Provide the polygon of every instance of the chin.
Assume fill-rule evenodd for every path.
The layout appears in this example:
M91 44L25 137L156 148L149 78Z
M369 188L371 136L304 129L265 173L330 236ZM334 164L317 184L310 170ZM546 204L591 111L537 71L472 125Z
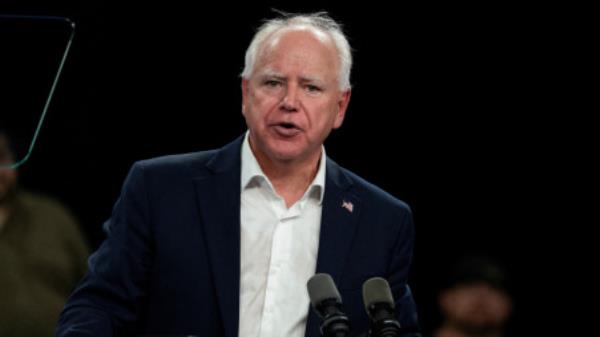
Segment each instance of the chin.
M278 160L281 161L287 162L292 161L300 157L300 152L282 151L274 151L273 153L273 157Z
M271 153L273 157L279 160L291 160L295 159L299 157L304 153L305 149L301 147L294 144L271 144L275 146L270 146L269 152Z

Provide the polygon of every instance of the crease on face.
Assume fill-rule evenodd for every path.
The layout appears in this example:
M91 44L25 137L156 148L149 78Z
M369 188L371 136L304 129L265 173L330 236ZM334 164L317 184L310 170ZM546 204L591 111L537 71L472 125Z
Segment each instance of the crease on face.
M264 67L266 68L261 69L259 74L257 74L260 81L268 79L273 79L285 82L289 80L285 75L269 67ZM324 78L320 76L308 74L304 74L300 76L299 75L298 80L299 84L314 84L322 87L326 87L326 82Z

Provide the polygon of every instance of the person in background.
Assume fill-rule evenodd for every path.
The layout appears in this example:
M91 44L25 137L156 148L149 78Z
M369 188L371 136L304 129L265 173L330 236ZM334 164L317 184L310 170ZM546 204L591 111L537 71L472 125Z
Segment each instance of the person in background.
M78 224L70 213L58 202L48 197L26 191L18 186L18 170L8 168L14 161L14 154L7 131L0 129L0 337L32 337L51 336L54 332L57 319L68 295L85 272L89 250Z
M434 334L434 337L505 337L507 323L512 311L513 303L509 290L506 273L497 263L487 257L468 257L462 259L453 269L447 285L441 292L439 298L439 305L443 322Z

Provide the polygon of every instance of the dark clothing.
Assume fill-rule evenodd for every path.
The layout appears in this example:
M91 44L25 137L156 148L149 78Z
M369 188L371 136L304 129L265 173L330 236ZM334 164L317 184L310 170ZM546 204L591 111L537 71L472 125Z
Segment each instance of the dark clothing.
M130 171L111 217L105 224L107 239L90 259L90 270L67 304L61 316L57 335L63 337L89 336L166 335L185 335L237 337L239 316L240 250L240 177L242 136L234 142L219 150L158 158L136 163ZM383 276L390 282L397 304L399 321L408 328L417 326L415 303L406 282L413 246L413 227L411 214L407 205L328 160L316 272L330 273L341 291L345 309L356 332L365 331L369 326L362 302L361 288L364 281L373 276ZM319 320L311 311L308 319L306 336L317 337ZM352 212L341 205L352 202Z
M0 336L38 337L43 336L51 336L54 332L58 318L67 298L85 272L88 248L75 220L60 204L48 198L24 192L17 192L10 215L0 231Z

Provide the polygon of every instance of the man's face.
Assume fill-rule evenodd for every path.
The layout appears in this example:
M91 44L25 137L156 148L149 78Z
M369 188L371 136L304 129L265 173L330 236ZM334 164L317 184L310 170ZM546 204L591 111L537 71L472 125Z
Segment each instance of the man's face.
M505 324L511 311L512 302L506 293L483 282L459 285L445 291L440 298L440 302L442 310L447 318L462 329L471 333L482 333L499 329Z
M0 136L0 204L7 200L10 194L16 186L17 178L17 174L16 170L12 169L5 168L1 168L3 166L7 166L13 163L14 160L12 152L10 149L7 137L1 133Z
M242 80L243 102L242 111L250 132L250 141L258 158L279 162L293 162L314 159L320 155L321 146L331 130L341 126L350 97L350 91L340 92L338 79L339 69L338 55L331 39L324 34L298 28L280 31L266 41L258 53L253 72L248 80Z

